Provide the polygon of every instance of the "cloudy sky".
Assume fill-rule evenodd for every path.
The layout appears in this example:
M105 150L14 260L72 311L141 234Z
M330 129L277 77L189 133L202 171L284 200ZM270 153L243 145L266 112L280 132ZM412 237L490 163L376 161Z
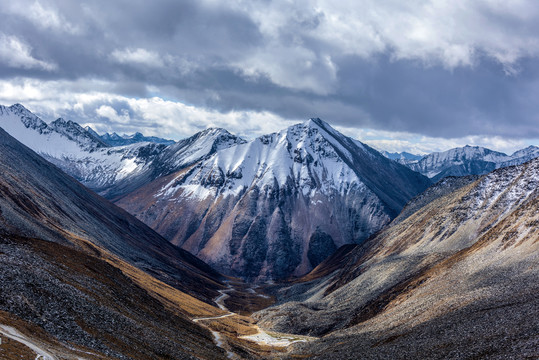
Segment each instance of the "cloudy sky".
M95 0L83 3L66 0L2 1L0 12L0 104L9 105L19 102L49 122L60 116L93 126L97 131L135 132L178 139L210 126L218 126L247 137L275 131L311 117L320 117L347 134L382 149L422 153L470 144L480 145L507 152L532 144L539 145L539 4L534 0L415 1L383 0L242 1L190 0L150 1Z

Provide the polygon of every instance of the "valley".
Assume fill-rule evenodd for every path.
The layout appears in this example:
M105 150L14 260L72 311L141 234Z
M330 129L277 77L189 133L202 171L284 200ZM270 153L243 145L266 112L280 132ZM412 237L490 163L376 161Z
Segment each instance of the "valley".
M0 337L0 358L19 356L48 359L151 359L363 358L367 359L452 358L534 358L539 356L538 292L539 260L539 162L532 147L511 157L474 148L464 150L465 157L437 155L440 173L448 174L436 182L340 132L317 118L248 141L221 129L207 129L177 143L138 142L114 146L76 123L60 119L47 124L20 105L0 108L0 124L15 134L0 130L0 283ZM491 158L487 173L475 174L479 153ZM453 166L467 157L474 158L455 175Z

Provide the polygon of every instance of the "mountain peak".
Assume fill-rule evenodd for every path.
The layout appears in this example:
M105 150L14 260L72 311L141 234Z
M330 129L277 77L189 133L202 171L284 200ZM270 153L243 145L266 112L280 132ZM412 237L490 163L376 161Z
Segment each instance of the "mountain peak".
M308 124L316 124L318 126L323 126L328 124L324 122L324 121L317 117L315 118L311 118L305 122Z
M308 128L321 128L326 130L333 129L330 125L321 119L317 117L315 118L311 118L304 122L303 123L302 125Z
M231 133L225 129L224 128L216 127L209 127L197 133L198 134L201 136L213 135L217 136L222 135L231 135Z
M14 112L19 113L31 113L28 109L21 104L19 103L17 103L12 105L8 108Z

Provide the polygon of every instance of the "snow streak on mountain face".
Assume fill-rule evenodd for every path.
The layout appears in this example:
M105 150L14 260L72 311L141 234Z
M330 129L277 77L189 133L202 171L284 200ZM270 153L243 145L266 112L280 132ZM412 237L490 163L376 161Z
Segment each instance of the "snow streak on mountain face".
M438 152L427 155L417 161L401 160L397 161L408 166L413 170L421 173L436 181L447 176L482 175L499 168L521 164L539 156L539 147L533 146L518 151L510 155L490 150L486 148L474 146L464 146L466 147L453 149L443 152Z
M428 186L429 180L386 158L368 146L344 136L319 119L312 119L282 131L218 151L207 159L189 168L158 180L143 187L122 199L118 203L173 241L225 272L250 278L262 277L279 278L307 272L338 247L346 243L361 241L387 224L410 198Z

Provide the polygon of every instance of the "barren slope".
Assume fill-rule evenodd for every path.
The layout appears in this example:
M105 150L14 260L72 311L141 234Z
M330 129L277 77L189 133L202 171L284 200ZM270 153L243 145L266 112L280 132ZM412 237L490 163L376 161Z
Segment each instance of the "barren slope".
M61 358L87 351L98 357L137 358L218 358L227 356L225 352L215 346L211 333L192 322L190 318L200 316L215 316L224 312L211 305L219 290L224 288L221 275L190 254L174 246L129 214L91 192L0 129L0 259L2 270L0 274L0 325L13 327Z

